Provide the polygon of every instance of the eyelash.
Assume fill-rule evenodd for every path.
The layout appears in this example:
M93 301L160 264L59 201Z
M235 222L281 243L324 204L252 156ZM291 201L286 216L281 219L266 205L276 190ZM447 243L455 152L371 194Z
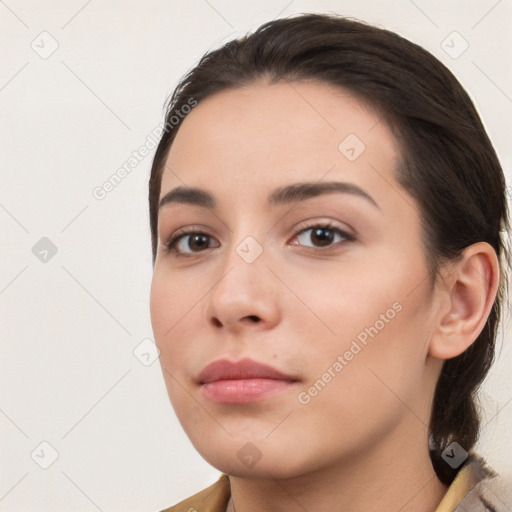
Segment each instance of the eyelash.
M164 244L164 251L167 253L174 253L178 257L190 257L205 251L199 251L195 253L179 253L176 247L180 240L186 236L193 235L204 235L210 238L214 238L207 233L199 230L199 227L192 226L178 231ZM313 229L323 229L332 231L336 234L340 234L344 241L350 242L355 240L355 237L329 222L328 223L312 224L302 228L294 235L294 239L303 233ZM331 245L325 249L318 247L307 247L307 248L316 252L327 252L333 246ZM292 244L295 245L300 246L300 244Z

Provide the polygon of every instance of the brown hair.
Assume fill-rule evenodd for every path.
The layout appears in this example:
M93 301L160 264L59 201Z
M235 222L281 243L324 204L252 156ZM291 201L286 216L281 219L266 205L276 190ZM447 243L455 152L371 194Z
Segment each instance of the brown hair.
M489 242L500 259L502 278L497 297L484 328L474 343L461 356L445 361L435 392L430 424L430 444L432 461L439 478L448 485L457 472L441 459L442 450L455 440L469 453L478 438L480 420L475 401L475 394L492 364L504 290L503 259L508 252L501 232L509 229L504 175L496 154L472 102L462 86L447 68L427 51L392 32L357 21L333 15L305 14L268 22L252 34L230 42L203 56L199 63L180 81L170 100L166 116L167 124L154 158L149 185L149 202L153 257L155 261L158 240L157 229L160 185L166 157L182 121L170 123L171 117L185 105L200 101L220 91L250 85L263 80L273 84L280 80L322 82L348 90L379 111L393 132L402 150L402 160L397 169L397 181L419 202L424 244L432 284L436 280L441 264L458 258L467 246L480 241Z

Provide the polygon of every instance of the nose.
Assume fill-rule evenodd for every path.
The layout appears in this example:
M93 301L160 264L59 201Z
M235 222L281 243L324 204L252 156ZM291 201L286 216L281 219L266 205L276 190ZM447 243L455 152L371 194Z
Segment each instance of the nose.
M279 322L281 313L279 306L278 289L279 283L266 265L266 259L263 252L255 261L249 262L243 259L234 247L219 267L219 276L209 295L207 313L210 323L216 328L228 331L239 332L245 329L265 330L270 329Z

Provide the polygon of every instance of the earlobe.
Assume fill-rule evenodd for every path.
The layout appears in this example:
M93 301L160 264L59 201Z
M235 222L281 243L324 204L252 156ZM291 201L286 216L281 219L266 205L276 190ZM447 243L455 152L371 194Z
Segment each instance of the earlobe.
M493 248L487 242L478 242L466 248L459 262L452 264L439 285L444 299L444 307L440 309L436 318L429 350L429 355L443 360L455 357L463 353L477 338L484 327L495 300L499 284L499 264L497 256Z

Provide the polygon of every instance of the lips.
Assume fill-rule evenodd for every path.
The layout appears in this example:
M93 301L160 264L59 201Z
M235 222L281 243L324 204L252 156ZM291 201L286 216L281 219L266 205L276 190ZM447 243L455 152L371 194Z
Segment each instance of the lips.
M197 381L201 384L213 382L220 380L232 380L256 378L295 381L296 380L293 376L287 375L267 365L246 358L236 362L232 362L226 359L217 360L205 367L199 375Z
M286 374L270 366L246 358L236 362L232 362L226 359L217 360L205 367L196 379L202 390L205 397L214 402L227 404L246 403L263 399L288 388L299 380L293 376Z

